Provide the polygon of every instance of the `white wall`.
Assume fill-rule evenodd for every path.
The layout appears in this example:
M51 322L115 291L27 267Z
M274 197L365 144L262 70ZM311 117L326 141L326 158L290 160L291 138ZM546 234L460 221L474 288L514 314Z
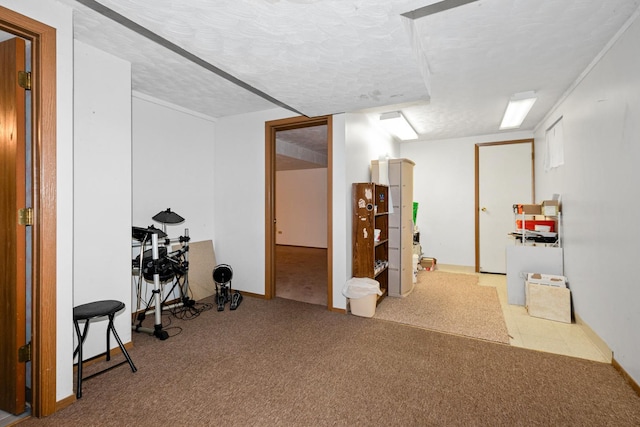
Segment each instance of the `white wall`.
M371 160L377 160L381 157L386 156L393 158L399 157L400 153L400 144L380 128L370 121L369 117L365 114L347 113L345 125L346 133L346 153L347 183L349 186L353 183L360 182L371 182Z
M347 113L345 117L345 162L342 166L345 170L343 194L339 194L334 191L334 200L338 197L342 197L345 208L342 212L336 212L334 216L345 216L345 233L339 242L334 241L334 246L341 243L345 245L346 250L344 259L345 263L344 276L340 277L334 276L334 306L346 309L346 298L340 293L346 281L352 277L352 227L353 207L352 184L359 182L371 182L371 161L384 156L395 158L400 157L400 144L369 120L367 115L363 114ZM343 261L334 257L334 263Z
M215 154L212 166L214 175L214 216L215 220L213 241L217 262L231 265L234 271L233 289L264 295L265 287L265 122L295 116L296 114L280 108L270 110L221 118L215 125Z
M56 355L56 399L61 400L73 394L73 377L72 362L73 344L72 323L73 297L73 42L72 13L71 9L56 2L43 2L39 0L0 0L0 5L50 26L56 29L56 139L56 163L57 171L56 196L57 200L56 213L57 217L56 236L56 338L57 342Z
M124 302L128 307L115 318L115 325L121 339L125 342L131 341L130 305L131 171L131 64L125 61L87 45L76 41L74 47L74 233L74 306L98 300L112 299ZM87 359L104 352L107 320L93 322L83 348L83 357ZM117 346L116 341L111 340L112 348Z
M133 225L139 227L147 227L151 225L162 229L162 224L151 220L156 214L169 208L186 219L182 224L166 225L168 237L174 238L184 234L185 228L189 228L189 234L193 241L213 240L214 205L220 202L214 198L214 143L215 123L213 119L190 113L183 109L175 108L170 104L135 93L132 99L133 119L133 208L132 217Z
M276 172L276 216L277 220L276 233L276 244L321 248L327 248L327 168L282 171Z
M420 241L424 256L437 258L438 263L465 266L475 266L475 144L482 143L533 138L533 132L508 132L474 137L429 141L412 141L401 143L401 157L413 160L416 164L414 170L414 201L419 203L416 222L420 231Z
M332 122L332 187L332 251L333 257L332 261L333 307L341 309L346 309L346 299L341 293L345 282L351 277L351 257L352 249L350 217L351 213L351 184L347 185L346 140L346 114L333 115Z
M183 223L165 225L167 236L176 246L180 236L185 236L187 228L192 243L213 240L214 234L214 206L217 201L214 195L214 143L215 123L213 119L139 93L134 93L132 100L133 128L133 208L131 214L133 226L144 228L151 226L162 229L164 225L151 219L160 212L169 209L186 219ZM142 288L142 297L145 302L152 298L153 283L145 282ZM167 295L172 286L164 285L162 297L170 300L180 297L179 290L175 288L172 296ZM198 266L191 264L192 269L211 269L215 266ZM131 259L139 255L140 248L136 247L131 254ZM135 286L130 287L135 296ZM138 307L134 301L133 312Z
M218 262L231 264L234 269L234 288L258 294L264 294L264 262L265 156L265 122L294 116L291 112L278 108L271 110L222 118L216 123L215 169L215 184L214 193L218 202L215 207L215 234L214 245ZM370 161L382 155L399 156L398 145L388 136L383 134L362 114L341 114L333 117L333 144L332 148L333 182L333 293L334 308L346 308L346 300L341 293L343 285L351 276L351 186L353 182L370 181Z
M536 175L537 199L543 199L556 192L562 195L565 271L571 289L575 312L613 349L614 357L636 382L640 382L640 287L638 283L636 267L640 258L640 188L637 183L640 160L640 59L637 52L640 41L640 22L636 19L631 26L539 128L536 134ZM545 131L558 117L563 117L565 165L546 173L543 169L542 160L545 149L544 138Z

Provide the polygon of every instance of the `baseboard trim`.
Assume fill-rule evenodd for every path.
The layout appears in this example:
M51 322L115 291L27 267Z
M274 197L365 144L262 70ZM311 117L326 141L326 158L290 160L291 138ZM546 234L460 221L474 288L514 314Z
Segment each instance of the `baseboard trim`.
M605 357L609 361L611 362L613 358L613 352L608 346L589 326L577 313L574 313L575 321L582 329L588 337Z
M240 290L241 294L244 296L246 296L261 299L267 299L266 295L262 294L257 294Z
M640 397L640 386L626 371L615 358L612 351L608 346L584 321L578 314L574 313L575 321L601 352L610 362L611 364L620 374L636 393Z
M326 250L328 249L325 245L324 247L318 246L314 246L300 245L290 244L276 243L276 246L289 247L307 248L312 249L322 249Z
M471 266L458 265L448 264L443 264L437 263L434 265L435 271L439 271L455 273L468 274L476 274L475 267Z
M626 381L636 393L639 397L640 395L640 387L636 381L631 377L617 361L613 358L611 363L613 367L617 370Z
M57 412L66 408L73 404L77 400L75 394L73 394L63 399L56 402L55 408L55 412Z
M55 412L62 410L71 405L77 400L75 393L63 399L56 402L55 407ZM82 365L84 370L84 368L99 362L106 358L106 352L97 355L89 359L85 360ZM118 345L110 350L110 355L115 356L122 353L122 351ZM134 342L130 341L124 344L125 348L129 351L134 347L133 343ZM75 363L73 367L73 372L74 382L77 374L77 363Z

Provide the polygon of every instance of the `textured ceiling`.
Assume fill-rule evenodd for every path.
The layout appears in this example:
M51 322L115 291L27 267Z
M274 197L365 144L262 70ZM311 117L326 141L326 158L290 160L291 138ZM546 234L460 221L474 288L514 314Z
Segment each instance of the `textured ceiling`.
M319 125L317 126L286 130L276 132L276 171L300 169L326 168L328 164L327 125Z
M283 1L193 0L181 3L173 0L101 0L100 4L186 50L207 62L308 116L315 116L428 98L426 86L423 82L402 18L391 2L330 0L316 1ZM98 34L78 19L76 29L77 38L113 38L113 33ZM95 8L96 1L82 1Z
M490 0L473 3L415 21L416 30L431 71L431 101L429 105L408 108L405 114L421 134L437 138L487 134L497 132L507 103L512 94L533 90L539 97L521 129L533 129L545 116L638 8L638 0L614 0L600 1L584 0L542 1Z
M431 0L252 0L193 0L186 2L161 0L57 0L76 9L74 20L75 38L132 62L132 84L134 90L212 117L218 117L266 109L278 105L308 116L361 111L374 117L385 111L402 110L424 140L496 133L509 97L514 93L535 90L540 97L520 130L532 130L627 22L637 16L640 0L480 0L413 20L400 15L438 2ZM460 0L445 0L443 6Z

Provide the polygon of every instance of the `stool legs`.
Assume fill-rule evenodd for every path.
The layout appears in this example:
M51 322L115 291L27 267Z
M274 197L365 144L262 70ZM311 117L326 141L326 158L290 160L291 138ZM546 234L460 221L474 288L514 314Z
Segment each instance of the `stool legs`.
M110 314L109 317L109 324L107 330L107 360L110 360L110 353L109 336L110 338L109 330L112 332L116 340L132 371L136 373L137 369L134 364L122 342L113 324L114 314Z
M78 362L76 386L76 395L77 399L82 398L82 365L83 359L82 352L83 344L86 338L88 328L91 319L87 319L82 332L80 330L79 322L75 319L74 324L75 331L78 339L78 345L74 351L74 356L78 354ZM113 324L115 313L112 313L107 316L109 320L106 332L106 360L110 361L110 331L114 336L118 344L130 367L133 373L134 372L138 371L134 364L120 338Z
M81 387L82 383L82 358L83 360L82 351L83 343L85 338L89 323L88 319L85 324L83 333L80 332L79 322L74 320L74 325L76 333L78 340L78 345L74 351L74 356L78 353L78 366L77 371L76 390L77 388L76 397L79 399L82 395L82 391Z

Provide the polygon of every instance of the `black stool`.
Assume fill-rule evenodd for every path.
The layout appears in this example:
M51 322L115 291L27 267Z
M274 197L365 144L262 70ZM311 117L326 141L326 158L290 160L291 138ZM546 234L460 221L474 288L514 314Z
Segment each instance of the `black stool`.
M89 325L91 319L108 316L109 321L106 333L106 360L110 361L110 332L112 332L119 345L120 348L131 368L132 372L136 372L137 370L121 340L116 331L113 323L115 314L119 311L125 308L125 304L119 301L113 300L102 300L80 305L74 308L73 313L73 319L78 341L78 345L74 351L74 358L77 353L78 355L77 384L77 390L76 394L77 398L81 398L82 394L82 349ZM123 362L92 375L87 378L97 375L125 363ZM86 320L82 334L80 331L79 321Z

